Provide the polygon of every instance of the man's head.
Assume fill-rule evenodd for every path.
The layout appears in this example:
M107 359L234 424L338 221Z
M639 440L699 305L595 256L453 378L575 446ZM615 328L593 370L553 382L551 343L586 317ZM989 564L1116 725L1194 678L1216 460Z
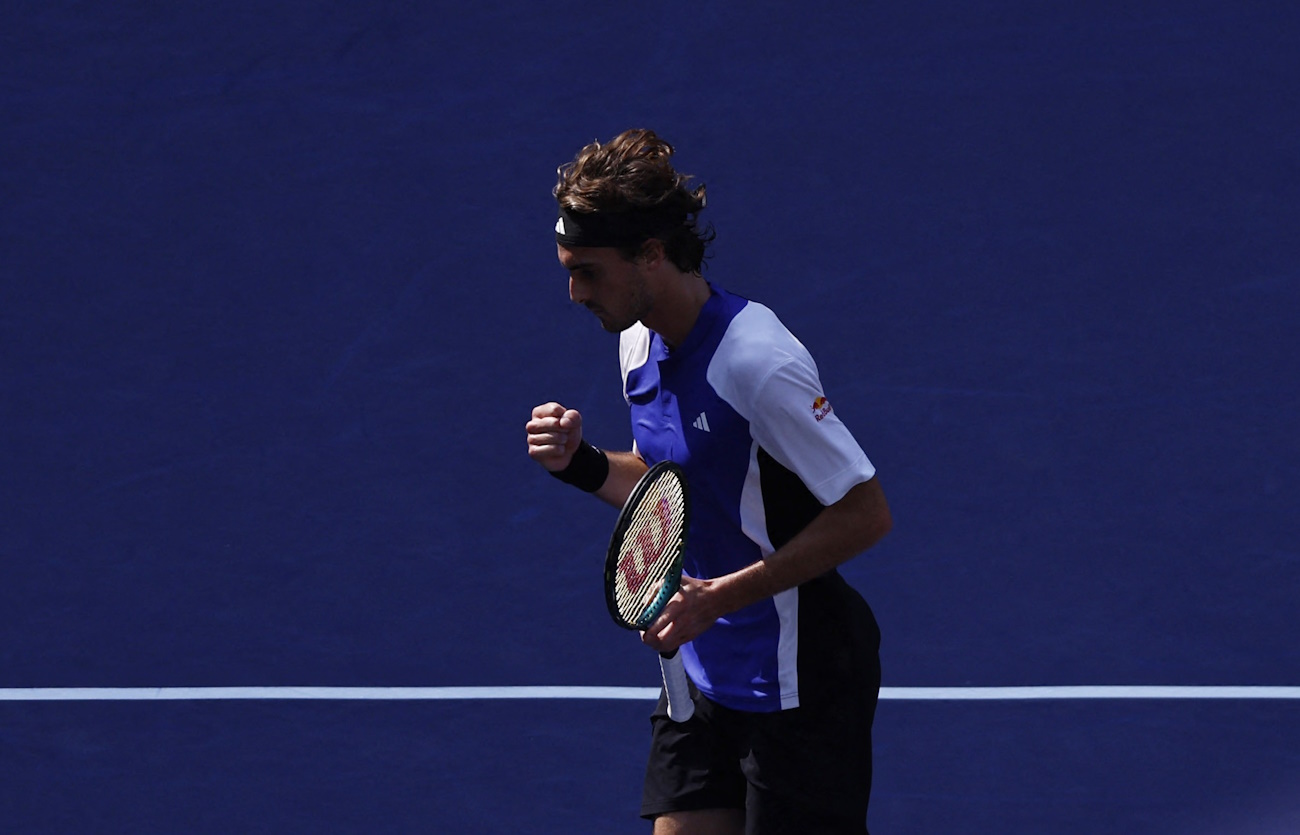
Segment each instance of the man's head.
M583 148L572 162L560 167L554 193L561 211L556 227L557 242L568 247L614 247L628 260L641 256L646 242L652 239L662 242L664 256L683 273L701 273L714 232L698 228L698 214L705 206L705 187L687 188L691 176L678 173L670 163L674 148L651 130L628 130L605 144L595 142Z

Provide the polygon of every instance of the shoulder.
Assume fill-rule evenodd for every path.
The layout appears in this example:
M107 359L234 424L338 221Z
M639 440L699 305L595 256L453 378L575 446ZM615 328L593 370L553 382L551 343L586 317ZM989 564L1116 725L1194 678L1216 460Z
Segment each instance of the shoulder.
M812 358L806 348L780 320L773 311L761 303L749 301L733 318L721 340L714 358L722 357L730 373L764 377L777 368L792 361L811 364Z
M759 302L749 301L733 317L715 352L709 371L710 383L731 402L741 404L750 402L777 371L794 366L816 376L815 363L806 348L769 308Z

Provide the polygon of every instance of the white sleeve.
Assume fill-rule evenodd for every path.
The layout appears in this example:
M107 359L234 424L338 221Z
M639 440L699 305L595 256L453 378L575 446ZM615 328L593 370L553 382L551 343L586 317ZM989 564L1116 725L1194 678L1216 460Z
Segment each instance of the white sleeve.
M837 416L825 395L812 360L792 357L773 369L755 392L751 429L754 438L775 460L796 474L823 505L830 505L842 498L854 486L875 476L875 468L848 429Z
M710 385L748 421L753 439L779 463L796 474L823 505L830 505L842 498L850 488L873 477L876 470L850 432L835 413L822 388L815 362L807 350L765 306L752 302L734 319L716 353L708 373Z

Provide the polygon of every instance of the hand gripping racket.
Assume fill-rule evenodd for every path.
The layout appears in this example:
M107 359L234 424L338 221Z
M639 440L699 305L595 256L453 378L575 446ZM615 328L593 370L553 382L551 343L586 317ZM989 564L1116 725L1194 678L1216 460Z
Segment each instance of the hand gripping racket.
M641 631L652 623L679 588L689 523L688 492L682 469L673 462L663 461L650 468L637 482L621 511L609 545L604 573L607 604L614 621L624 628ZM695 712L680 655L675 651L660 657L670 719L679 722L687 721Z

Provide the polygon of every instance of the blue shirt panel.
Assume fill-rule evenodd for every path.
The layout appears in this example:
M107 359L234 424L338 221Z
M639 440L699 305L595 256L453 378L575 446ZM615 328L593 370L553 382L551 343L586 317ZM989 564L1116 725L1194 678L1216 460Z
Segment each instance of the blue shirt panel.
M715 288L686 341L671 352L652 331L648 359L642 366L628 371L626 386L636 447L648 465L670 459L683 467L689 483L692 516L683 570L689 575L709 580L741 569L762 558L760 547L746 536L741 528L740 506L754 443L748 421L719 396L707 380L710 363L733 318L749 303L744 299ZM781 709L777 654L780 625L773 601L765 600L730 614L682 649L684 664L695 683L709 698L737 709L771 711Z

